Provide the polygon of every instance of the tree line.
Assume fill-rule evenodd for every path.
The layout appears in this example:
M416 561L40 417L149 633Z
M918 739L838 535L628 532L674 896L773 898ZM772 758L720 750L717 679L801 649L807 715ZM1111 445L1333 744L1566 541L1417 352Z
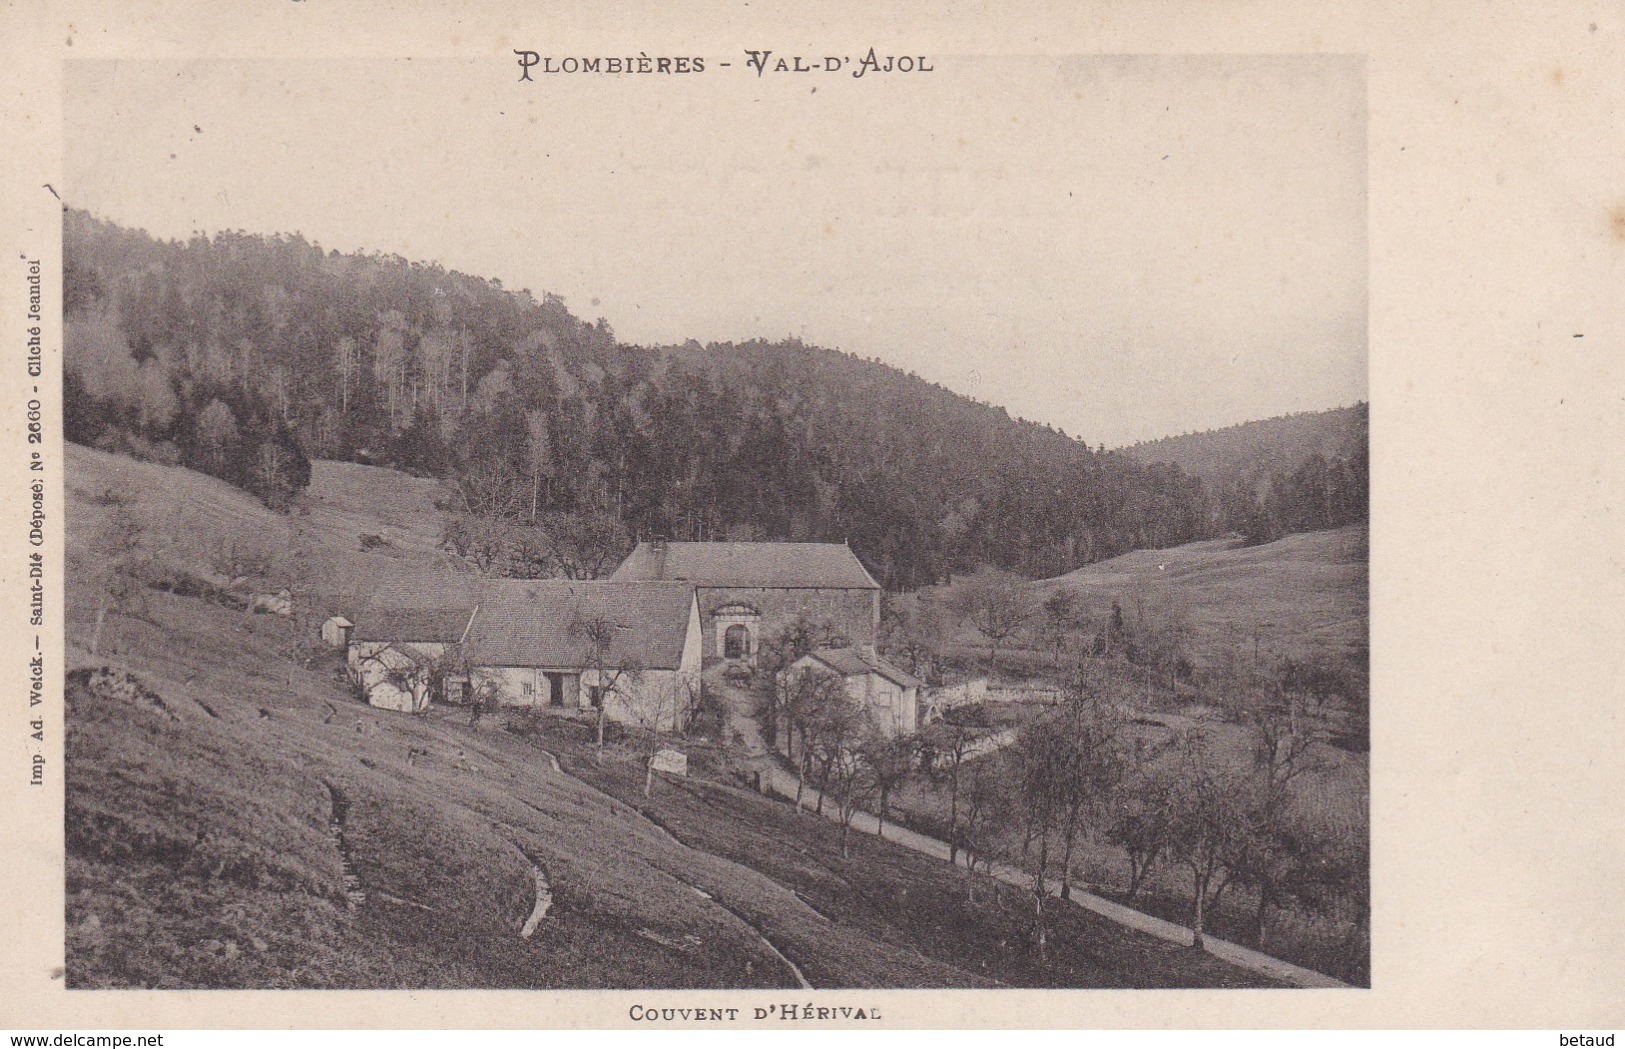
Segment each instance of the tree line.
M558 299L396 256L328 252L300 237L226 233L164 242L69 209L64 220L69 438L202 469L280 502L306 483L309 456L387 465L455 481L470 517L532 524L550 513L612 517L630 537L848 541L886 587L911 590L985 562L1030 576L1052 575L1131 549L1166 546L1218 534L1228 525L1218 491L1171 464L1145 464L868 359L791 341L649 347L623 345L603 319L587 324Z
M218 382L178 367L168 346L150 347L145 355L134 352L111 311L93 306L65 315L64 430L67 440L169 465L182 465L204 472L258 495L269 507L282 508L309 483L310 464L293 427L279 417L253 388Z

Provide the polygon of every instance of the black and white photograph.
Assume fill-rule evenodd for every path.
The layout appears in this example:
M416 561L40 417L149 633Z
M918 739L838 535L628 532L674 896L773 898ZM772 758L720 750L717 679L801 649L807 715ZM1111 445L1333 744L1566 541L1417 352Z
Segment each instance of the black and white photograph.
M35 0L0 8L0 446L1 657L16 685L0 719L0 1035L15 1046L189 1049L195 1045L569 1044L632 1028L666 1039L779 1041L817 1030L878 1042L1017 1028L1071 1044L1355 1044L1356 1033L1560 1046L1615 1044L1621 967L1621 555L1625 197L1617 177L1625 14L1600 4L986 5L667 3L430 6L410 0L273 0L253 5Z
M516 39L508 54L473 60L68 60L63 66L61 430L65 497L64 985L75 989L1358 989L1371 984L1370 711L1366 62L1359 56L1256 54L1009 56L901 53L836 40L817 54L763 47L625 54Z

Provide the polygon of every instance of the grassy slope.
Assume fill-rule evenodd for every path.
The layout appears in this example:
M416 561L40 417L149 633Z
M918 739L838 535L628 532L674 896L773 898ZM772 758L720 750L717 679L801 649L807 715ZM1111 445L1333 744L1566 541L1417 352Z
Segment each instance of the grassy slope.
M1221 963L1078 916L1068 919L1055 962L1040 969L1020 946L1023 909L1018 895L986 885L969 905L961 875L883 842L867 841L846 861L824 822L764 799L697 782L643 802L638 763L646 745L629 742L598 766L567 727L548 723L542 741L561 750L567 773L555 773L535 743L491 719L472 727L460 713L414 718L357 704L340 684L337 655L296 661L311 624L234 611L199 598L148 590L109 622L97 658L86 651L96 602L84 545L110 511L99 497L110 488L134 495L146 552L173 570L205 571L211 553L234 541L279 551L294 546L312 567L316 603L341 608L388 573L434 566L435 485L364 467L317 463L309 513L280 517L212 478L69 446L69 668L109 666L134 675L143 690L121 695L76 679L68 687L68 978L71 986L560 987L795 986L781 951L817 986L974 986L1000 982L1075 986L1255 984ZM533 901L533 864L546 872L555 905L531 939L518 936ZM360 535L384 535L390 546L362 553ZM364 899L347 892L345 852Z
M1163 550L1137 551L1031 585L1040 601L1061 587L1077 592L1091 609L1108 609L1114 597L1128 610L1135 594L1142 592L1150 599L1177 598L1189 613L1199 662L1221 644L1250 644L1257 633L1262 651L1305 656L1313 651L1344 655L1362 655L1368 644L1368 563L1365 525L1356 525L1332 530L1292 535L1268 544L1244 548L1232 540L1211 540Z
M584 732L577 741L564 741L560 751L566 767L607 792L626 800L678 838L762 871L795 891L832 931L848 926L866 929L886 943L904 945L929 957L951 958L986 981L1013 986L1128 987L1260 986L1259 980L1208 957L1133 932L1081 909L1053 904L1047 963L1039 965L1025 938L1032 906L1026 894L976 875L974 888L965 873L923 855L861 835L854 836L849 856L841 856L839 826L824 817L723 784L698 780L660 782L649 799L642 798L642 767L623 753L620 760L592 761ZM797 960L815 986L840 986L843 973L823 953Z
M1344 657L1359 683L1368 646L1368 569L1365 525L1289 536L1269 544L1243 548L1234 540L1206 541L1163 550L1137 551L1054 578L1026 584L1036 604L1061 588L1077 593L1095 625L1102 622L1115 598L1132 621L1137 597L1154 607L1174 600L1185 609L1191 631L1187 645L1198 667L1212 664L1226 646L1250 659L1256 634L1262 663L1267 666L1283 655ZM1299 803L1356 841L1368 839L1369 766L1366 757L1324 744L1315 748L1316 769L1294 783ZM1340 943L1348 928L1340 923L1280 918L1282 928L1271 950L1290 960L1358 982L1367 979L1363 945L1347 950ZM1201 688L1174 696L1160 682L1145 701L1139 675L1116 665L1119 693L1130 702L1159 711L1155 718L1169 726L1187 727L1189 714L1204 715ZM1081 846L1076 865L1080 878L1111 892L1126 882L1126 862L1119 850L1091 843ZM916 783L900 794L896 805L924 830L940 834L947 823L947 804L939 789ZM1177 922L1187 920L1184 885L1177 871L1159 871L1138 905ZM1241 726L1205 717L1203 730L1221 763L1240 768L1249 765L1250 739ZM1000 653L1001 668L1052 676L1051 653L1019 649ZM1232 893L1232 901L1215 922L1220 933L1244 940L1246 909L1240 905L1243 893ZM961 625L957 651L968 667L986 659L987 645L967 626ZM1166 739L1169 730L1143 725L1134 730L1150 739Z

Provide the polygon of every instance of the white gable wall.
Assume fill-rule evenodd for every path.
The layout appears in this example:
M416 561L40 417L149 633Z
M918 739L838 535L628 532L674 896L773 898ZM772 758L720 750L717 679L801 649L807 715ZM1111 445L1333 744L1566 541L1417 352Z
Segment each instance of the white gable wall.
M905 688L874 671L859 674L841 675L809 654L803 657L786 670L785 674L806 673L820 673L840 676L849 697L870 713L881 732L889 737L915 732L918 724L918 704L917 689L912 687Z
M414 660L385 641L351 642L346 655L351 679L359 684L370 705L391 710L415 712L428 708L430 700L430 676ZM432 658L440 658L446 646L437 642L413 643L413 648Z

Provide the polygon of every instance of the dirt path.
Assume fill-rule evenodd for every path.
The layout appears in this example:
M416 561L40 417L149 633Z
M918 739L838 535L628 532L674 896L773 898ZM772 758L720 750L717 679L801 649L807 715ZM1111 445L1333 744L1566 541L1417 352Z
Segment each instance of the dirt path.
M797 779L768 751L755 718L756 698L722 681L707 680L707 687L713 687L726 706L730 731L743 739L753 763L760 762L764 790L793 800L797 794ZM1204 939L1206 952L1243 969L1298 987L1315 988L1344 988L1350 985L1326 975L1208 935ZM1194 942L1190 929L1074 888L1070 891L1070 902L1121 925L1172 942L1188 946ZM888 821L882 828L877 817L861 810L853 816L852 830L882 837L917 852L948 862L951 851L946 843ZM1007 865L995 864L990 874L1001 881L1025 888L1031 886L1027 874ZM802 789L803 804L810 812L818 805L819 793L809 784ZM829 805L823 815L838 823L838 806ZM1051 880L1045 888L1059 898L1061 883Z
M522 940L531 938L553 905L554 899L546 872L533 854L519 844L513 828L500 823L492 823L493 829L503 836L529 869L533 880L533 906L518 934Z
M329 795L329 817L327 827L328 834L338 854L344 893L348 908L353 911L366 902L367 896L353 867L351 846L346 831L349 804L346 794L331 782L322 781Z
M727 739L738 742L750 767L764 771L775 766L773 755L765 740L757 714L759 699L748 691L731 684L721 676L721 666L716 666L705 674L704 688L721 699L726 710Z
M739 922L754 932L762 944L788 969L801 989L815 989L800 969L752 922L742 914L715 897L705 893L691 885L696 891L708 897L714 905L730 914Z

